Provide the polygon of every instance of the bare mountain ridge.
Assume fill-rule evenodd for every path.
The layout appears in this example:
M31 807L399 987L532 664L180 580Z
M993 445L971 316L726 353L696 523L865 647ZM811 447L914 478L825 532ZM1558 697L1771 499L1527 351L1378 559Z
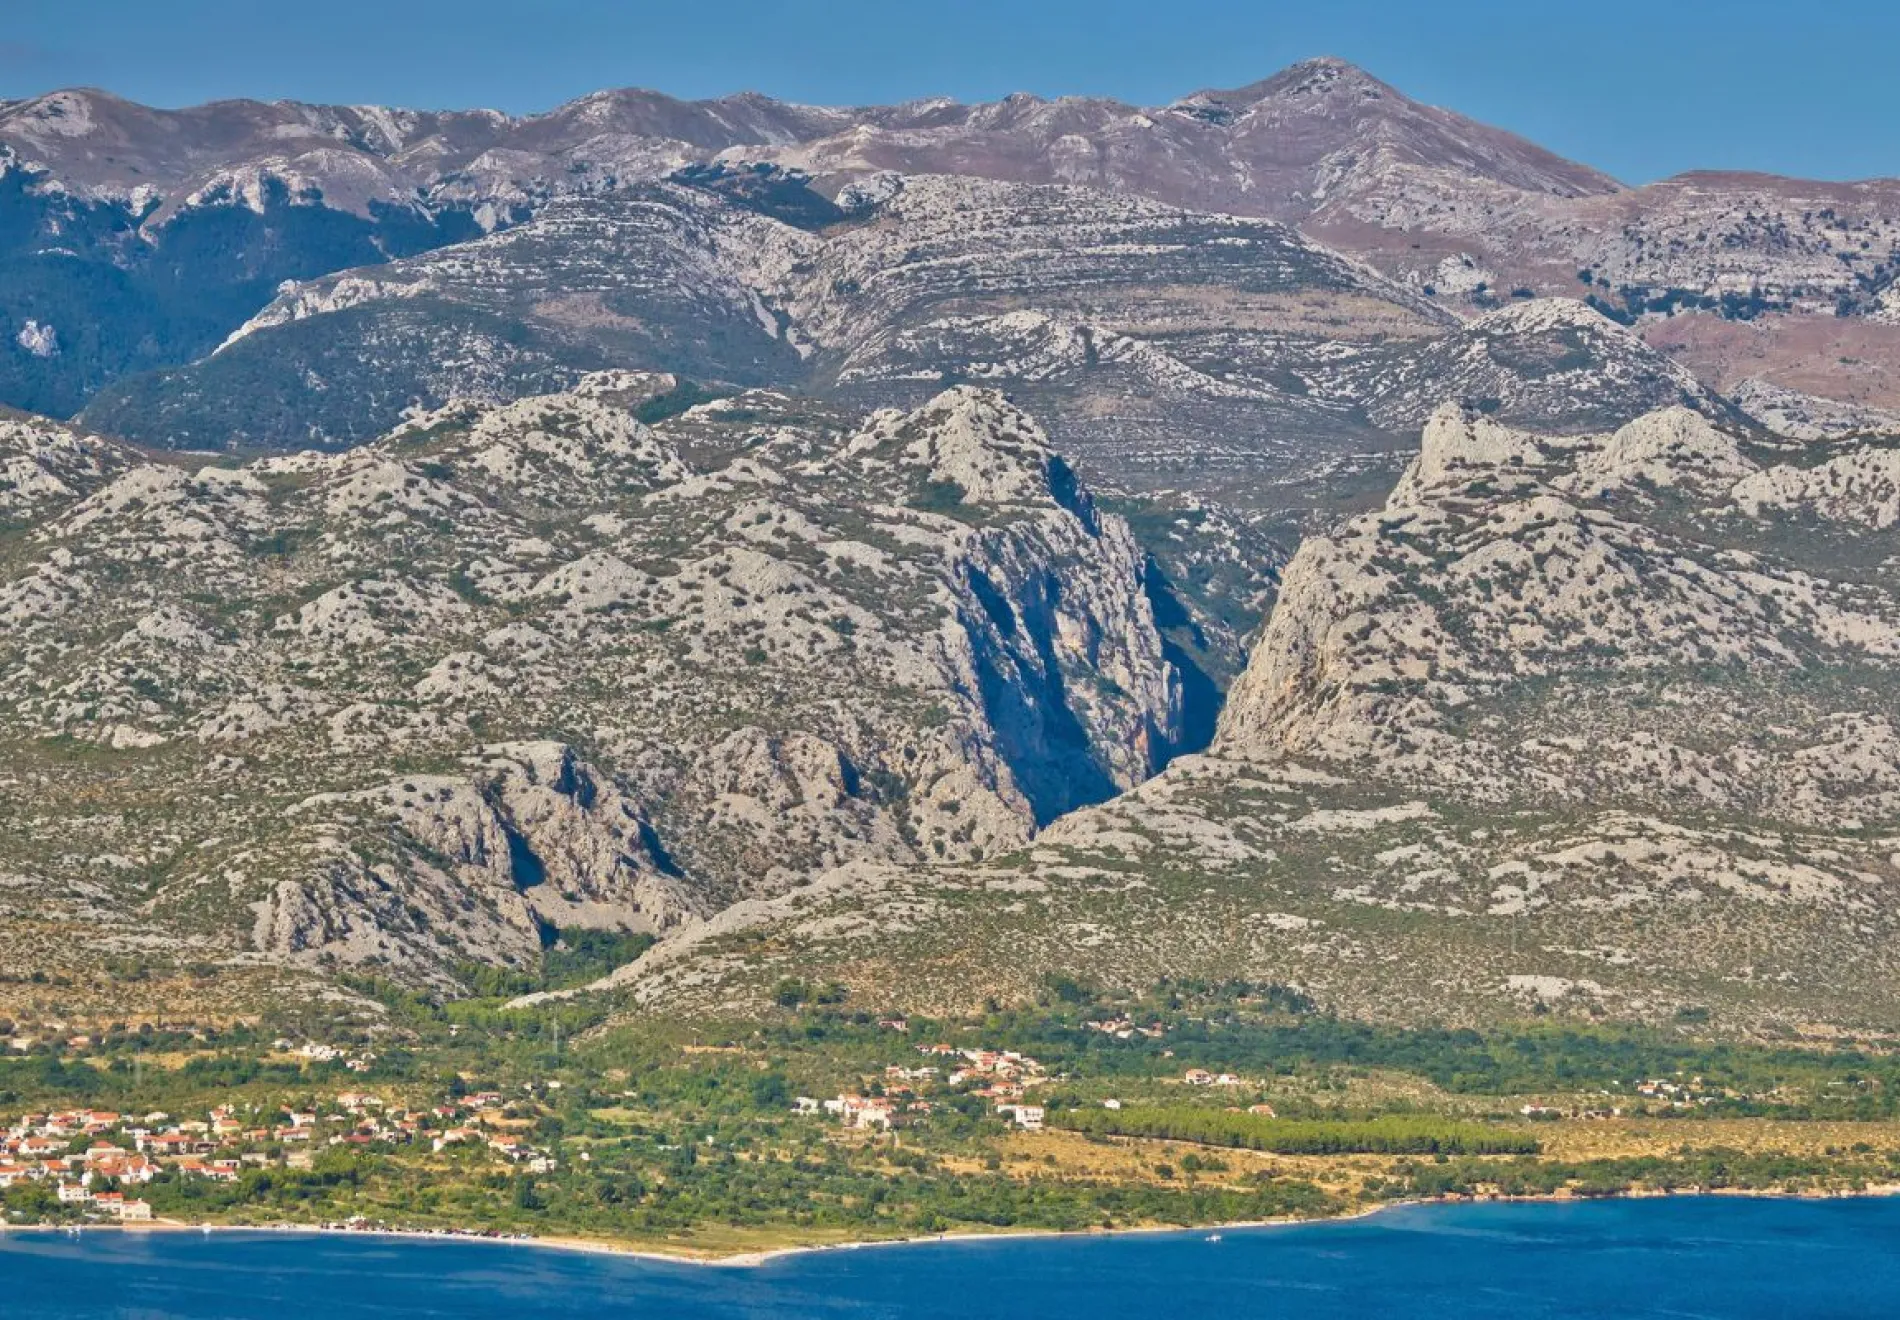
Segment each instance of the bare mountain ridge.
M1110 101L1014 97L993 107L980 107L928 128L888 128L867 124L837 137L781 149L772 158L822 177L851 176L888 169L908 173L973 173L1022 181L1073 183L1147 196L1199 209L1268 216L1296 224L1335 197L1351 194L1382 170L1397 162L1560 197L1618 192L1617 181L1501 130L1420 103L1341 60L1309 60L1240 90L1199 92L1163 107L1138 109Z
M815 227L803 217L820 198L799 186L748 199L749 173L678 179L552 203L530 221L470 243L289 286L205 361L108 389L83 414L88 426L162 447L350 445L392 427L407 409L565 388L585 371L625 365L742 386L775 385L865 406L914 406L952 380L1008 389L1033 408L1090 479L1125 488L1185 487L1293 516L1352 488L1387 485L1402 441L1447 396L1488 406L1499 418L1567 430L1614 424L1680 401L1721 416L1729 406L1631 332L1573 300L1514 301L1463 324L1422 292L1393 282L1273 221L1200 213L1070 185L1009 184L961 176L881 176L840 193L837 214Z
M1321 58L1242 89L1198 92L1166 106L1141 109L1103 98L1015 96L975 106L943 99L845 109L792 105L753 93L692 103L637 89L597 93L537 116L235 101L158 111L92 91L61 92L0 107L0 233L12 254L0 283L0 401L67 416L112 379L201 357L266 302L279 285L453 245L523 221L564 199L625 191L712 160L738 171L763 162L800 168L830 197L894 172L1077 186L1214 213L1280 218L1459 317L1479 315L1521 296L1586 298L1724 391L1747 379L1876 410L1900 404L1900 183L1830 184L1742 175L1692 174L1634 190L1505 132L1414 101L1353 66Z
M1019 181L1090 183L1206 209L1298 220L1361 161L1383 156L1561 196L1616 191L1616 181L1501 130L1414 101L1342 61L1318 58L1241 89L1201 91L1167 106L1145 109L1105 98L1013 96L973 106L936 98L887 107L813 108L751 93L689 102L638 88L593 93L542 114L514 117L488 110L444 111L233 100L174 110L145 107L94 89L62 91L0 107L0 142L70 187L116 196L140 189L190 196L229 172L306 161L308 173L380 178L385 201L458 193L480 183L531 193L562 188L563 179L652 166L672 151L673 167L729 149L802 147L813 173L970 173ZM1074 138L1096 138L1101 170L1082 178ZM1151 174L1161 153L1182 157L1175 173ZM345 188L330 205L362 205L368 197Z

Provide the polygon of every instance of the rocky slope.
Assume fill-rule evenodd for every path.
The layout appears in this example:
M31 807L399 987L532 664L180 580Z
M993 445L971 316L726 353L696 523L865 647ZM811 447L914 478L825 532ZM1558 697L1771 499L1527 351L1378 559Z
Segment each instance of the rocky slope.
M1793 444L1720 428L1685 408L1663 410L1611 432L1561 438L1515 430L1452 406L1432 416L1418 454L1384 506L1301 546L1210 749L1113 801L1067 818L1022 853L975 868L845 868L799 894L737 910L667 941L619 978L647 1003L703 1008L747 1003L762 979L793 969L861 985L868 1004L901 979L912 1001L960 1005L984 993L1025 993L1048 971L1131 985L1165 974L1292 982L1340 1011L1397 1019L1476 1021L1530 1011L1662 1021L1685 1015L1730 1030L1878 1029L1900 1001L1900 595L1892 542L1894 439Z
M695 105L631 89L586 97L545 115L514 119L488 110L443 113L230 100L176 111L143 107L95 90L72 90L0 106L0 402L64 416L113 379L192 360L210 351L289 280L305 279L470 240L520 221L556 197L594 194L658 177L740 142L779 143L837 129L849 113L802 108L748 96Z
M1355 1015L1469 1021L1530 1012L1705 1022L1730 1030L1879 1029L1900 1003L1899 572L1900 190L1704 174L1635 189L1400 93L1337 61L1312 61L1258 85L1147 110L1081 98L838 110L609 92L537 117L234 103L161 113L85 92L0 104L0 399L84 422L0 417L0 975L134 956L282 974L366 969L452 990L471 962L527 967L568 931L657 933L663 942L614 979L639 1003L692 1012L755 1008L784 974L840 980L860 1006L967 1008L1056 971L1131 985L1179 975L1287 981Z
M791 176L703 172L609 197L566 200L514 229L422 256L290 286L207 361L107 390L83 415L91 426L151 443L200 447L357 443L393 425L408 408L566 387L585 370L628 364L731 385L785 384L857 407L914 406L949 380L1008 388L1035 411L1091 480L1139 489L1184 487L1268 512L1286 526L1386 487L1402 463L1401 440L1443 398L1467 398L1507 420L1558 428L1615 424L1676 401L1722 416L1728 406L1626 329L1573 300L1517 301L1462 326L1421 293L1389 282L1277 223L1192 212L1070 187L884 175L828 201Z
M1341 341L1365 345L1444 332L1449 320L1412 294L1274 224L1183 211L1082 190L943 178L881 178L815 231L805 207L831 203L788 178L765 211L722 176L555 204L532 222L473 244L290 287L204 363L107 393L86 414L89 424L152 442L201 445L357 442L391 424L412 400L434 405L451 396L504 397L616 362L735 384L787 384L870 403L914 403L949 379L1026 386L1051 399L1146 396L1147 429L1137 437L1102 433L1120 410L1076 401L1091 423L1074 436L1099 448L1126 447L1135 463L1163 444L1157 415L1179 403L1218 419L1248 405L1295 421L1313 411L1296 376L1302 362L1326 370ZM1237 356L1236 343L1280 382L1249 380L1202 359ZM1334 429L1350 425L1344 406L1332 405Z
M561 394L435 410L348 454L301 453L233 467L164 460L33 420L0 422L0 909L11 966L60 967L115 954L368 968L440 981L466 960L528 965L565 930L665 931L749 896L774 896L851 860L975 859L1019 846L1053 817L1135 785L1188 746L1189 681L1206 681L1163 630L1195 625L1199 606L1164 585L1122 518L1097 506L1028 416L989 391L952 389L913 411L863 415L760 392L693 407L668 378L609 372Z
M746 177L761 163L813 173L823 200L798 202L808 227L837 217L837 200L895 173L1074 187L1212 214L1273 218L1374 267L1451 316L1472 317L1521 296L1579 296L1634 324L1721 390L1747 377L1876 408L1900 405L1900 189L1891 182L1829 184L1746 175L1695 174L1633 189L1494 128L1416 102L1353 66L1321 58L1240 90L1200 92L1163 107L1139 108L1101 99L1016 97L973 107L935 99L891 107L812 108L750 95L689 104L640 90L599 93L538 116L233 102L162 112L80 90L0 106L0 401L65 415L114 379L199 358L269 300L278 285L472 240L578 198L608 197L684 171ZM501 327L483 327L470 348L510 347ZM751 205L773 205L770 186L742 189ZM1298 343L1278 366L1298 373L1306 356ZM1068 327L1030 335L1054 352ZM607 238L623 232L609 213L593 212ZM927 358L937 343L924 335L904 350ZM582 351L568 369L600 366ZM1841 360L1874 361L1873 374Z

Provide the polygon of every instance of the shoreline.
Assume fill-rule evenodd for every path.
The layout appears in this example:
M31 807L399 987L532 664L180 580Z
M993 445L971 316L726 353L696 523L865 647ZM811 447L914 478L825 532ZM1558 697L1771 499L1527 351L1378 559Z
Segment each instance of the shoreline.
M1196 1225L1152 1224L1113 1228L1008 1230L865 1239L767 1248L719 1255L698 1255L586 1238L492 1235L478 1230L357 1229L327 1225L261 1225L197 1224L165 1220L130 1225L107 1223L72 1226L30 1225L0 1222L0 1239L8 1234L64 1236L99 1231L130 1233L364 1238L397 1241L478 1244L616 1257L658 1264L729 1268L757 1268L778 1260L819 1253L944 1244L1055 1239L1089 1239L1158 1234L1218 1234L1235 1231L1345 1224L1404 1209L1439 1206L1493 1204L1587 1204L1623 1201L1698 1198L1726 1198L1801 1201L1875 1200L1900 1196L1900 1183L1872 1185L1861 1191L1794 1192L1721 1187L1687 1192L1659 1191L1627 1192L1605 1197L1545 1196L1444 1197L1401 1200L1359 1207L1340 1215L1218 1222Z

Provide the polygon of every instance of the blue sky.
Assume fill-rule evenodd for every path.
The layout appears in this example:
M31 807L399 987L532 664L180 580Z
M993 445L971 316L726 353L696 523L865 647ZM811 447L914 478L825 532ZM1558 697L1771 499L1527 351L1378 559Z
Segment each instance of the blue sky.
M154 104L177 105L226 96L539 110L596 88L636 85L694 97L748 89L819 103L872 103L941 93L974 100L1016 91L1103 94L1149 104L1200 88L1246 84L1306 55L1335 54L1354 61L1418 98L1488 120L1636 183L1691 168L1748 168L1828 178L1900 175L1900 87L1884 69L1900 46L1900 5L1891 0L1832 0L1825 5L1749 0L1168 0L670 0L0 0L0 98L89 84Z

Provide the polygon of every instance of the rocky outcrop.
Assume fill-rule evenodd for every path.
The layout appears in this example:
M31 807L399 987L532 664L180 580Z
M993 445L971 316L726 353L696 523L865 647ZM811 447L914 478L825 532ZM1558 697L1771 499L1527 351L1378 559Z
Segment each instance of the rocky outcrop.
M1361 386L1370 415L1383 427L1411 432L1423 424L1445 400L1460 401L1514 427L1542 432L1589 431L1610 428L1661 408L1682 405L1714 417L1731 417L1728 404L1699 382L1691 372L1586 304L1563 297L1514 302L1476 317L1455 334L1426 343L1391 361L1369 360Z
M1586 803L1680 801L1800 816L1821 824L1885 813L1898 804L1850 793L1825 819L1808 813L1830 795L1803 777L1854 721L1876 740L1885 706L1868 691L1847 710L1796 696L1810 665L1863 674L1876 684L1900 656L1900 600L1814 558L1786 559L1787 543L1761 521L1771 509L1821 507L1877 526L1883 448L1862 447L1809 470L1771 463L1777 452L1725 433L1689 410L1665 410L1606 435L1565 442L1513 432L1448 407L1427 426L1420 455L1383 509L1304 545L1287 570L1277 609L1226 709L1217 748L1234 755L1308 755L1495 801L1558 797ZM1716 707L1698 735L1669 714L1620 708L1639 694L1664 692L1686 714L1703 688ZM1763 756L1707 735L1718 725L1734 740L1752 725L1777 727L1783 755ZM1628 740L1590 767L1576 753L1591 732ZM1611 703L1592 713L1564 704L1589 688Z
M1900 522L1900 446L1892 445L1853 447L1809 465L1778 465L1757 473L1734 487L1737 500L1753 515L1766 510L1801 511L1825 520L1857 524L1875 530L1885 530Z
M465 759L461 774L415 774L367 790L313 795L285 810L286 822L314 861L280 863L290 872L254 904L253 948L295 962L385 963L427 971L429 949L497 962L528 963L565 928L661 934L708 911L705 899L672 865L635 803L596 769L556 742L484 746ZM360 812L386 827L397 855L378 857L339 839L361 820Z
M0 417L0 519L19 522L78 500L127 466L130 458L119 448L43 419L22 415Z

